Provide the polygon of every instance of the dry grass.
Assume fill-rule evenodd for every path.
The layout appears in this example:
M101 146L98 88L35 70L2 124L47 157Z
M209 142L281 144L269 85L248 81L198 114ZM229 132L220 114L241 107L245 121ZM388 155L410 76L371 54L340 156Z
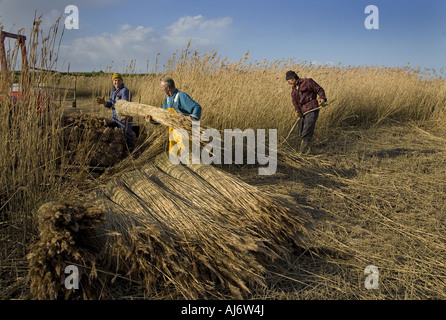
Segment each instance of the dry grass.
M283 158L282 172L288 175L280 184L282 192L292 192L317 220L315 232L306 241L313 244L312 248L296 256L295 264L283 270L272 270L270 288L257 297L265 298L308 299L442 299L446 298L445 285L445 259L446 239L444 235L445 225L444 168L443 164L446 160L444 149L446 140L431 135L414 125L393 124L366 130L339 131L327 141L318 145L324 152L310 161L302 162L292 154ZM364 283L367 276L364 271L368 265L376 265L379 270L379 290L366 290ZM271 181L264 186L269 188Z
M27 251L27 244L30 239L31 230L36 226L36 220L34 215L35 205L55 195L62 182L63 173L58 165L63 161L63 147L61 143L61 132L59 124L62 116L61 112L51 108L49 103L50 93L44 93L38 88L38 84L52 82L52 74L37 71L29 73L29 84L23 74L19 82L27 93L16 106L10 105L7 99L0 100L0 147L1 151L0 164L0 198L1 202L0 209L3 224L21 231L6 235L2 233L2 241L6 241L4 248L10 247L10 243L16 243L16 250L22 254ZM55 44L59 35L56 30L50 31L49 35L44 35L39 28L39 21L35 22L34 29L28 39L28 60L30 66L40 70L48 67L49 57L55 54ZM19 51L16 47L8 56L8 64L13 68ZM11 71L8 87L1 86L1 94L6 97L14 77ZM2 253L2 260L7 259L8 253L5 249Z
M301 77L312 77L325 89L328 99L334 102L321 113L318 124L320 134L328 130L348 125L376 125L387 119L395 119L401 121L440 120L438 114L442 114L446 93L445 82L440 79L423 80L420 72L414 69L374 67L316 67L311 65L295 64L291 61L283 61L247 63L248 55L238 62L229 63L214 52L202 54L191 54L184 50L181 57L172 61L166 73L176 81L177 87L189 94L203 106L202 124L221 130L227 128L258 129L278 128L279 138L285 137L295 119L290 96L290 88L284 79L285 72L289 69L296 70ZM159 79L152 77L144 81L140 102L155 106L160 106L164 97L159 88Z
M27 95L19 108L12 108L3 99L0 111L0 169L0 242L0 297L4 299L37 297L44 298L64 297L66 293L60 286L60 269L53 267L45 279L45 258L52 259L60 253L59 267L68 260L86 270L84 298L192 298L206 296L213 292L215 298L242 297L269 299L445 299L445 261L444 148L446 86L442 79L423 79L419 70L376 67L318 67L286 61L247 63L247 56L236 62L227 61L214 52L199 54L185 49L174 57L162 73L124 79L125 84L134 92L133 101L160 107L164 96L159 87L160 77L174 77L179 89L185 91L203 106L202 125L221 130L227 128L278 129L279 141L286 136L295 119L284 74L289 69L295 70L303 77L312 77L324 88L332 104L320 113L317 130L319 155L307 158L297 157L292 148L298 139L295 135L279 149L280 166L277 174L270 177L253 176L253 167L221 167L237 175L239 179L231 178L222 171L197 166L181 169L154 164L160 173L157 180L149 177L154 190L138 187L139 178L132 180L132 171L146 177L154 169L148 162L166 148L162 127L149 127L133 156L110 168L98 179L89 175L88 168L80 167L76 175L69 167L70 159L63 138L62 110L54 109L48 116L36 113L37 95ZM277 255L279 247L291 233L305 229L285 229L290 204L295 201L316 220L315 231L300 240L308 246L291 254L290 261L261 264L257 257L243 253L250 250ZM57 29L47 37L36 28L32 33L28 47L31 65L50 70L56 57ZM78 86L88 98L85 109L110 118L109 110L99 109L94 104L95 96L108 96L111 85L109 74L88 79L78 78ZM167 211L160 208L141 211L141 199L148 197L155 202L161 195L168 199L171 206L179 206L184 216L161 219ZM78 245L72 236L77 234L76 224L81 225L102 225L102 232L93 246ZM31 73L31 83L57 84L71 86L72 78L43 72ZM380 271L379 290L367 290L364 286L366 265L376 265ZM178 248L180 226L200 209L204 220L192 220L184 232L196 242ZM247 233L254 238L243 244L241 226L234 224L234 212L244 212L242 220L256 226ZM169 197L164 189L184 188L191 181L204 183L208 189L188 188L179 202L178 195ZM227 215L194 207L198 195L213 207L225 208ZM232 239L226 231L220 238L214 231L220 230L224 221L238 237ZM42 202L54 199L60 200L43 213L36 212ZM276 198L260 197L263 193L280 195L281 207L267 206ZM33 261L31 270L25 257L31 243L35 243ZM66 201L75 195L84 195L95 204ZM233 268L254 268L251 273L230 273ZM269 246L259 247L259 239L278 240ZM78 153L87 155L89 146L79 144ZM147 256L154 251L162 252L159 259ZM111 188L112 181L121 183L122 189ZM235 251L215 250L217 244ZM65 226L45 233L45 227ZM220 228L206 230L210 222ZM262 208L256 217L250 209ZM187 172L190 180L177 179ZM124 174L127 180L111 180ZM259 189L254 198L245 195ZM137 194L138 201L128 201ZM98 252L99 243L105 249Z

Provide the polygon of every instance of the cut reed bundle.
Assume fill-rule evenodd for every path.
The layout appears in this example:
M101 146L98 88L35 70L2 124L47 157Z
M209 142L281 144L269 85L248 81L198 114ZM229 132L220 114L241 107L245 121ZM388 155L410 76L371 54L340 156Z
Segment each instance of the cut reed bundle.
M145 286L144 296L154 297L160 292L189 299L216 297L243 298L253 286L265 286L265 263L278 258L287 259L292 244L303 246L301 236L306 234L311 223L311 216L289 197L262 191L221 170L208 165L173 165L166 153L161 152L161 130L156 130L150 135L155 142L152 148L142 152L139 159L152 159L147 163L126 162L127 168L120 164L119 170L102 178L103 184L89 198L88 205L105 213L105 221L96 224L96 237L89 242L97 254L90 260L108 276L102 278L100 273L96 278L101 285L87 284L90 296L94 296L95 288L102 287L111 273L127 277ZM161 124L190 131L191 119L150 106L120 101L115 105L118 113L139 116L149 114ZM43 254L35 252L33 258ZM46 220L50 225L55 221ZM101 289L101 295L107 294Z
M64 124L63 135L64 147L67 152L66 155L70 164L111 167L116 164L124 158L128 153L126 147L124 134L121 129L112 126L111 121L91 114L77 113L72 113L63 118Z
M97 254L89 244L90 240L95 237L95 225L104 219L104 212L99 208L88 204L84 205L80 198L74 201L68 201L62 200L58 202L50 201L41 206L38 212L39 222L39 241L31 245L31 251L27 256L30 266L28 275L31 280L31 294L38 299L54 299L69 295L71 291L64 290L64 271L68 261L88 266L94 271ZM88 278L82 277L83 285L87 290L91 285Z
M187 166L205 180L213 187L218 190L225 198L237 207L242 209L247 218L254 222L258 227L260 233L272 243L276 243L279 248L288 243L293 243L300 246L304 245L299 236L307 233L312 223L312 219L310 215L299 207L299 205L290 197L286 195L271 194L260 190L223 171L211 166L202 164L191 164Z
M157 122L163 125L173 128L177 130L180 129L185 130L190 138L188 139L192 139L192 121L190 117L181 114L177 114L158 107L156 107L145 104L130 102L124 100L120 100L115 104L116 112L120 115L128 115L145 117L149 115ZM199 133L201 137L201 135L208 128L200 123L199 127L200 131ZM217 137L213 137L214 142L222 142L220 141L216 141ZM200 138L200 143L203 144L203 143Z
M187 298L196 298L208 294L218 286L229 289L234 296L241 297L242 293L249 292L247 285L254 283L264 284L261 275L263 268L251 252L255 252L261 244L260 238L246 237L241 226L240 221L225 219L220 215L221 207L216 208L202 202L192 203L177 195L176 190L167 190L157 183L157 178L149 175L143 171L136 170L124 174L118 179L114 180L106 187L104 192L117 204L125 208L131 208L140 214L145 211L145 219L156 221L171 238L181 263L173 268L170 261L165 259L166 269L163 273L170 275L168 279L174 279L174 286Z
M164 152L142 168L127 172L109 180L89 198L88 205L104 213L105 221L98 221L95 227L95 238L89 241L92 250L82 242L82 248L68 248L74 252L96 252L95 256L86 259L79 257L74 261L90 261L97 269L106 271L105 279L99 272L95 280L102 285L86 283L90 297L95 295L95 288L101 288L112 273L126 277L145 285L145 296L153 297L161 292L189 299L216 297L230 297L241 298L251 291L252 286L265 286L265 262L279 257L286 258L291 242L297 241L299 232L305 233L304 221L309 222L308 215L296 209L298 205L294 202L291 207L281 207L290 204L278 197L262 192L219 170L197 166L191 169L182 165L173 166ZM42 237L32 250L31 270L42 268L40 261L44 251L35 250L46 240ZM51 260L59 261L56 265L45 266L46 270L61 269L67 259L74 260L71 256L61 259L55 251ZM42 278L42 274L34 272L30 276ZM37 297L54 297L53 289L52 295L37 295ZM53 225L55 221L46 219L46 223ZM210 182L213 176L221 182ZM41 230L52 228L52 226L42 226ZM44 280L36 280L38 284ZM53 276L52 281L57 281Z
M117 114L122 116L127 115L145 117L151 115L155 121L167 126L170 126L176 128L184 128L186 129L191 127L191 121L189 117L184 116L170 112L161 108L139 103L124 101L126 100L118 100L115 105L115 107Z

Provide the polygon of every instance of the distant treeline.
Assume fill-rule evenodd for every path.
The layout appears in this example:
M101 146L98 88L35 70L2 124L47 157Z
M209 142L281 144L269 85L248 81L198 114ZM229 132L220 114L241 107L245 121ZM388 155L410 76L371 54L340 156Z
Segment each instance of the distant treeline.
M103 76L110 75L110 77L111 77L113 73L108 73L101 71L93 71L89 72L78 72L60 73L62 74L75 76L94 77L99 76ZM136 74L132 73L130 74L126 73L122 73L120 74L124 77L133 77L146 76L149 74Z
M56 75L80 76L89 77L93 77L110 75L110 78L114 72L110 73L102 71L80 72L68 72L50 71L44 70L42 71L54 73ZM122 73L120 74L124 77L138 77L152 75L156 75L154 74L145 74L139 73L141 74L129 73ZM21 75L21 71L13 71L13 75L15 80L19 79ZM35 70L38 72L41 70Z

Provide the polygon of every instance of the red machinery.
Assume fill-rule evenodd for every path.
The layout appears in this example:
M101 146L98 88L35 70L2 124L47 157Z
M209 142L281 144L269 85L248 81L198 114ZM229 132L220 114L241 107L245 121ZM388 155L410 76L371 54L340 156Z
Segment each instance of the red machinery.
M0 41L0 56L2 72L1 73L1 84L0 99L1 101L6 94L9 98L10 104L15 105L22 99L22 95L26 95L28 90L31 89L26 48L26 38L24 35L20 35L7 32L1 30ZM9 88L9 80L8 78L9 72L7 64L5 47L4 42L6 38L12 38L17 40L20 47L22 59L22 67L21 84L13 84L12 88ZM37 108L39 112L45 113L48 102L44 93L39 88L33 89L29 93L37 96Z

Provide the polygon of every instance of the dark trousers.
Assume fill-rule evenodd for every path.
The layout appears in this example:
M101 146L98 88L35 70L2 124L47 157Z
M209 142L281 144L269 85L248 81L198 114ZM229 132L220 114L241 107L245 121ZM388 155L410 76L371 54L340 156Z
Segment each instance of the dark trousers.
M133 117L126 117L124 121L123 121L125 126L123 130L126 138L126 142L129 147L129 148L133 149L134 148L136 143L133 137L132 122L133 124Z
M317 111L310 112L303 116L299 122L298 128L301 140L302 140L308 143L312 140L315 128L316 122L318 118L319 114L319 110L315 110Z
M122 129L125 136L126 142L129 148L133 149L136 143L133 137L132 125L133 121L133 117L126 117L125 120L121 121L119 120L113 119L113 123L115 127L116 126Z

